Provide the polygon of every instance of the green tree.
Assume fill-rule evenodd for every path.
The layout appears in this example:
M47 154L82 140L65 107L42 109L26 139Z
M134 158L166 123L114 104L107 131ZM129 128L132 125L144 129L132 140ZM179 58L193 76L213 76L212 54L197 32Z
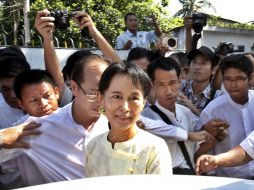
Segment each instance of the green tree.
M183 17L187 15L189 15L193 12L203 12L204 10L204 8L211 8L215 11L216 11L215 8L209 0L179 0L182 6L182 9L177 12L174 16L179 16Z
M96 24L97 27L110 43L114 46L117 36L121 34L125 29L124 22L123 18L126 13L131 12L135 12L140 20L140 30L150 30L151 26L145 22L145 18L151 16L153 13L157 19L162 31L168 33L174 27L182 25L182 19L173 19L165 7L170 2L167 0L163 0L162 3L157 3L153 0L145 0L147 1L139 0L135 1L123 0L82 0L78 1L62 0L54 0L50 1L42 0L35 0L31 5L31 22L32 20L31 26L33 26L33 22L36 12L45 8L49 9L50 11L57 10L69 10L67 11L84 10L89 13ZM71 19L70 23L70 27L66 31L57 30L54 35L62 42L67 39L71 37L74 41L77 48L81 42L87 47L86 43L92 45L92 42L88 42L81 37L80 32L75 25ZM35 30L30 32L35 36L36 36ZM64 43L59 45L64 46Z
M0 33L5 35L7 40L7 43L10 44L18 44L18 38L21 33L22 33L23 28L22 16L23 12L22 11L23 5L23 1L21 0L7 0L5 1L1 1L0 8L1 19L0 20ZM2 43L4 41L1 41L1 45Z

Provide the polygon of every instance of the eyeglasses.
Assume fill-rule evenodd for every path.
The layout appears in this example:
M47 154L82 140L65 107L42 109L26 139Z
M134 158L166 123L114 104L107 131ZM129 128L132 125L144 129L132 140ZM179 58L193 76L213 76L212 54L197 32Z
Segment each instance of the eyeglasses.
M223 81L227 83L231 83L234 82L238 84L245 81L247 78L248 80L248 76L244 77L238 77L234 79L225 77L223 80Z
M97 100L97 96L96 92L92 93L86 93L84 89L81 87L80 83L77 83L78 86L81 90L84 96L86 96L86 97L89 101L96 102Z

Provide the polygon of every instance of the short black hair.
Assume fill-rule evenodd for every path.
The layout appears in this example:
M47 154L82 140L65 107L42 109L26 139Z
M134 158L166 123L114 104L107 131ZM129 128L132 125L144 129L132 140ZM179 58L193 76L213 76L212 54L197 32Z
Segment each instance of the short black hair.
M7 78L13 78L17 76L20 73L25 70L30 70L30 66L29 63L25 60L21 58L14 56L4 56L0 58L0 79Z
M221 61L220 66L221 71L223 76L224 76L225 71L230 68L234 68L239 70L243 72L249 77L253 72L253 65L249 58L248 58L243 54L233 54L226 57Z
M25 60L26 61L27 61L25 56L21 50L22 49L18 46L12 45L10 46L9 46L3 49L1 49L0 55L1 59L3 57L13 57Z
M153 62L148 65L147 70L148 75L151 79L153 81L155 80L154 75L155 71L158 69L164 70L167 71L175 70L178 78L179 78L181 70L179 65L173 58L169 57L165 58L166 57L161 57L157 59L153 61Z
M106 60L100 56L96 54L92 54L87 56L86 56L79 60L75 65L72 72L71 76L71 80L75 81L76 83L80 83L84 82L85 74L83 71L84 71L84 67L89 63L92 61L97 61L95 60L107 63L109 65L110 63Z
M124 17L124 21L126 22L128 18L128 16L132 16L132 15L137 17L138 16L134 13L127 13Z
M143 58L148 58L146 59L150 60L150 51L145 48L140 47L136 47L130 50L128 55L127 60L127 61L131 62L129 61L137 60Z
M102 75L99 85L99 90L101 94L105 94L104 93L109 87L112 80L114 76L119 75L126 75L130 77L134 86L138 87L141 91L142 90L144 98L148 98L147 97L150 91L151 85L150 79L149 78L145 72L138 66L129 62L123 62L119 63L115 63L111 65L106 69Z
M66 80L66 76L70 78L71 76L72 71L76 63L83 58L87 56L92 54L91 51L87 50L80 50L73 53L73 54L69 56L64 67L63 67L62 71L64 75L64 76Z
M56 87L56 85L51 75L45 70L35 69L31 69L33 70L26 70L22 72L15 78L14 85L14 90L17 98L21 100L22 99L22 95L21 93L24 87L29 85L38 84L45 82L50 84L53 86L51 87Z

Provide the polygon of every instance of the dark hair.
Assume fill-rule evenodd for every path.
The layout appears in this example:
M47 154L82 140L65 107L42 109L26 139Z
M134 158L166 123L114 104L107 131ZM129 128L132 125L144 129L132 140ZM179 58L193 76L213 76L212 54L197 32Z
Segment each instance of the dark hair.
M65 80L68 76L70 79L72 71L76 63L83 58L87 56L93 54L88 50L80 50L73 53L73 54L69 56L64 67L63 68L62 70Z
M150 54L149 50L148 50L145 48L140 47L136 47L130 50L128 55L127 60L127 61L131 62L129 61L137 60L143 58L148 58L146 59L150 60Z
M73 69L71 76L71 80L75 81L76 83L80 83L84 82L85 74L83 71L85 66L92 61L98 61L107 63L109 65L110 63L108 61L96 54L92 54L90 55L89 55L83 58L76 63Z
M53 80L53 79L49 73L45 70L35 69L31 69L33 70L26 70L22 72L15 78L14 85L14 90L17 98L21 100L22 98L22 97L21 93L24 87L29 85L38 84L45 82L50 84L53 86L51 87L56 87L56 85Z
M12 57L21 59L25 61L27 61L25 56L21 50L19 46L16 46L12 45L14 46L9 46L3 49L1 49L0 55L1 59L3 57Z
M135 13L127 13L124 17L124 21L126 22L128 18L128 16L132 16L132 15L137 17Z
M233 54L226 57L221 61L220 66L223 77L225 72L225 71L230 68L234 68L239 70L245 73L246 73L247 76L250 76L253 72L253 67L252 63L249 58L248 58L243 54Z
M169 56L178 62L179 66L182 68L190 65L190 60L188 58L186 53L181 52L177 52L172 54Z
M153 81L155 80L154 75L156 69L159 69L167 71L175 70L178 78L179 78L181 70L179 65L174 59L169 57L165 58L166 57L161 57L157 59L150 64L148 65L147 70L148 75L151 79Z
M4 56L0 58L0 79L7 78L11 78L15 77L20 73L25 70L30 70L30 66L28 62L25 60L21 58L12 56Z
M99 85L99 90L102 95L109 87L112 80L115 75L126 75L130 77L134 86L136 86L141 90L142 90L144 98L146 98L148 95L150 91L151 85L150 80L146 73L138 66L129 62L124 62L126 63L115 63L109 66L104 72L101 78Z

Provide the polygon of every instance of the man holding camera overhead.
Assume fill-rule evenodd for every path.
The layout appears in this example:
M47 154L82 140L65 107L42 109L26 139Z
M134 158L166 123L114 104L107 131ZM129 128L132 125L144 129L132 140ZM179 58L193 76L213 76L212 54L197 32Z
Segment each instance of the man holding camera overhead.
M137 16L133 13L129 13L125 15L124 19L127 30L117 38L116 50L117 49L128 50L132 48L138 47L149 48L150 44L151 43L155 41L160 37L161 33L160 29L157 24L155 19L154 16L151 18L147 18L149 19L149 23L153 25L156 29L148 32L146 31L138 31L138 20Z

